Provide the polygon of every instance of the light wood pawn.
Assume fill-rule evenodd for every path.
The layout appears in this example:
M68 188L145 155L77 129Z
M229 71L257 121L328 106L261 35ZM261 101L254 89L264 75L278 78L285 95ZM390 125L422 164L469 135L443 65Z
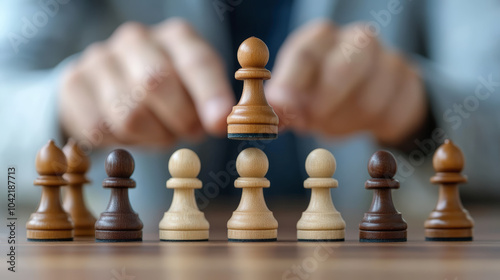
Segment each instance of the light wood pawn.
M96 219L89 211L86 206L84 201L83 184L91 183L85 175L90 166L90 160L81 150L78 146L76 141L70 138L68 142L63 149L63 151L67 159L68 164L68 168L63 177L68 181L63 202L63 206L66 212L70 214L74 224L74 236L94 236L95 231L94 227Z
M166 187L174 190L173 198L170 208L165 214L159 225L159 233L161 241L207 241L209 238L209 223L202 212L198 209L195 198L194 189L202 189L202 182L197 177L200 171L201 165L200 160L196 153L188 149L180 149L173 153L168 164L169 171L172 177L166 183Z
M276 241L277 235L278 223L273 214L268 208L265 201L262 189L270 187L270 182L264 177L268 170L269 164L268 159L264 152L256 148L249 148L242 151L238 156L236 162L236 168L240 177L236 179L234 184L236 188L242 188L242 194L240 203L227 224L228 230L228 241L253 242Z
M65 212L61 204L60 195L60 186L67 185L67 181L62 178L67 169L67 162L64 154L55 144L51 139L37 154L35 162L37 172L40 176L34 181L34 185L42 186L42 193L40 203L36 212L31 215L26 225L27 233L27 239L30 241L73 241L73 223L68 213Z
M458 184L467 182L467 178L461 174L464 164L464 157L462 152L452 141L447 139L436 151L433 158L433 164L436 174L429 180L435 184L439 184L439 196L436 208L431 212L429 217L425 222L425 236L427 241L472 241L473 237L473 230L474 222L469 213L463 206L460 199Z
M297 237L298 241L344 241L345 233L345 222L338 211L335 208L331 198L330 189L338 187L338 181L332 177L336 169L336 161L332 153L324 149L314 149L308 156L305 163L306 171L309 176L304 182L304 188L311 188L311 196L310 203L308 207L297 224Z

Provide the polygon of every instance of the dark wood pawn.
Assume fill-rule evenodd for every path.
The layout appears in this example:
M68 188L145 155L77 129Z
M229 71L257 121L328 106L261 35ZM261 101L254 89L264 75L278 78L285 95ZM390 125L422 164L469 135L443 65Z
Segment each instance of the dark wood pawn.
M431 212L429 217L425 222L425 236L427 241L472 241L473 237L473 230L474 222L469 213L463 206L460 198L458 184L467 182L467 178L461 174L465 161L462 151L450 140L445 140L445 143L438 148L435 153L433 159L433 164L436 174L429 180L435 184L439 184L439 196L436 208Z
M392 189L396 189L400 186L399 181L393 178L397 170L397 164L393 155L387 151L377 151L370 159L368 165L368 171L372 179L367 180L364 188L373 190L373 198L371 206L368 212L366 212L360 226L360 233L359 237L361 242L402 242L407 241L407 224L400 213L395 209L392 198Z
M130 178L134 170L135 166L134 160L129 152L122 149L118 149L111 152L108 156L105 163L105 169L108 176L103 182L103 188L111 188L111 197L107 209L100 216L95 225L95 237L97 242L117 242L142 241L142 232L143 224L138 215L132 208L129 198L128 189L136 187L136 182Z
M65 155L55 144L51 139L38 153L35 160L36 170L39 176L33 184L42 187L42 193L40 203L36 212L31 215L26 225L27 233L27 239L30 241L73 241L73 223L69 214L65 212L61 204L60 193L60 187L69 183L62 178L67 169L67 163Z

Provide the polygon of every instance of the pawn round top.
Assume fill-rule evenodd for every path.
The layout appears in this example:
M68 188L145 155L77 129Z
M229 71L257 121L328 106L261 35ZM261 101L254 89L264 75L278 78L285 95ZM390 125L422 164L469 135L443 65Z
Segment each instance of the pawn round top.
M369 161L368 165L368 169L369 175L373 178L393 178L397 171L397 164L393 154L387 151L376 151L372 156Z
M239 47L237 54L238 61L242 68L264 68L269 60L269 51L267 45L261 40L255 37L250 37L243 42Z
M335 158L331 152L325 149L319 148L312 151L308 156L306 160L305 165L306 171L309 177L320 178L325 178L332 177L336 170L336 162Z
M170 173L172 177L177 178L196 178L200 172L201 166L200 159L196 153L189 149L179 149L173 153L169 160L168 164L168 168Z
M437 149L433 157L433 165L436 172L461 172L464 166L464 157L462 152L450 139L446 139L444 143Z
M88 157L79 147L77 143L74 139L70 138L67 143L63 148L63 151L65 155L67 160L68 166L66 173L83 174L87 172L90 166L90 161Z
M125 150L121 149L116 149L109 154L106 160L105 164L105 168L106 172L109 177L122 178L130 178L135 168L135 163L133 158L129 152Z
M260 178L265 176L268 170L269 166L268 159L264 152L257 148L247 148L240 153L237 158L236 163L236 167L238 174L242 177L247 177Z
M35 162L36 170L40 175L57 176L61 176L66 172L67 168L67 162L66 157L60 148L56 146L53 140L50 140L46 145L41 148L37 154Z

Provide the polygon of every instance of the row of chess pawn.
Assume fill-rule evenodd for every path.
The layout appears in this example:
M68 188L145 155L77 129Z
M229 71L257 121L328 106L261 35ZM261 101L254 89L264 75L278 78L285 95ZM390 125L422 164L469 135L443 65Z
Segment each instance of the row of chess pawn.
M88 182L85 174L89 167L89 160L74 141L70 140L62 151L51 141L38 152L36 159L36 169L40 176L33 183L43 187L41 200L38 210L32 214L27 224L27 236L29 241L72 241L74 236L94 236L97 242L142 241L142 222L131 206L128 195L128 188L135 188L136 182L130 178L134 170L134 160L127 151L120 149L112 151L105 161L105 169L108 176L103 182L103 188L111 188L111 197L108 206L97 221L86 208L83 198L82 185ZM265 177L268 170L268 159L262 151L256 148L248 148L239 154L235 165L240 177L235 180L234 187L242 189L241 201L227 224L229 241L273 241L277 239L278 222L266 205L262 189L270 187L270 182ZM202 188L202 183L197 177L200 171L200 161L196 153L188 149L179 149L171 156L168 166L171 177L166 183L167 188L175 189L170 208L165 214L159 225L160 241L204 241L209 239L209 223L196 205L194 190ZM457 184L467 181L461 174L464 163L463 153L451 141L447 140L435 153L433 162L436 173L430 181L440 185L438 204L425 223L426 241L472 241L473 221L460 202ZM338 187L338 182L332 177L336 169L336 160L330 152L324 149L316 149L308 155L305 165L308 176L303 187L311 189L310 203L297 224L297 240L302 241L343 241L345 236L345 222L333 204L329 189ZM369 159L368 172L372 178L366 181L365 188L373 190L372 205L360 223L359 239L363 242L406 242L407 224L393 205L391 191L400 187L395 177L397 165L393 155L386 151L378 151ZM63 205L60 200L60 186L68 186Z

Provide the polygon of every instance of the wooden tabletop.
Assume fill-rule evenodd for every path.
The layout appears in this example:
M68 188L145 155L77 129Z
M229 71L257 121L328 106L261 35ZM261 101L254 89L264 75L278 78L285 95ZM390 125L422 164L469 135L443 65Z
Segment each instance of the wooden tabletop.
M294 241L294 222L282 218L287 215L277 213L281 234L278 242L264 243L229 243L225 240L225 230L222 222L213 225L209 242L177 243L158 242L158 232L145 232L145 242L125 243L96 243L91 239L78 239L73 242L49 243L28 242L23 240L17 246L17 273L8 272L4 263L0 279L104 279L108 280L173 279L369 279L437 279L443 280L484 279L500 279L500 222L498 218L498 208L488 209L479 208L471 211L476 221L475 240L471 242L423 242L423 226L410 228L409 241L405 243L390 243L382 244L358 242L355 227L348 228L346 242L334 243L299 243ZM6 244L2 239L1 251L5 260ZM210 221L217 213L207 214Z

